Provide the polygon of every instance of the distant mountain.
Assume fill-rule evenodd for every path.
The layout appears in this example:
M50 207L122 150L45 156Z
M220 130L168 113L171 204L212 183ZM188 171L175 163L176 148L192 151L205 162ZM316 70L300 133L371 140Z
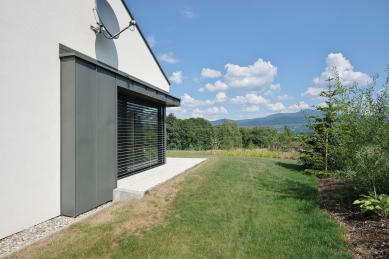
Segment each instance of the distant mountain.
M240 120L231 120L227 119L228 121L233 122L237 122L239 126L244 127L250 127L248 128L259 126L266 127L266 126L275 128L280 129L286 124L290 126L293 131L298 131L304 128L306 122L300 111L295 113L279 113L270 115L266 117L250 119ZM304 112L306 116L318 115L322 114L318 111L310 109L306 109ZM212 125L218 125L222 124L223 119L220 120L212 121L211 122Z

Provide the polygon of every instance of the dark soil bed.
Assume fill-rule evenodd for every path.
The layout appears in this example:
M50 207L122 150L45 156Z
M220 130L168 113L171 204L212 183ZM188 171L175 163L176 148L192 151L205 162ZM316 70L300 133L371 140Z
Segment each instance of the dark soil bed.
M329 178L331 179L318 179L319 189L322 202L321 209L330 214L333 219L337 221L346 228L346 232L344 235L345 240L357 259L368 258L382 258L389 259L389 219L380 218L372 213L360 214L360 209L358 205L353 205L352 202L360 197L355 193L352 188L339 179Z

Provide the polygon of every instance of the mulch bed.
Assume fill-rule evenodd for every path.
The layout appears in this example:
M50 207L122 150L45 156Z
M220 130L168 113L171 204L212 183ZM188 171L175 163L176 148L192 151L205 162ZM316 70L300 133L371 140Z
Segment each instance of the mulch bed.
M340 179L329 178L327 179L318 179L319 191L322 202L321 206L322 210L330 214L332 218L344 226L346 230L344 234L344 238L350 248L354 253L356 259L369 258L381 258L389 259L389 219L384 219L379 217L372 213L360 214L360 209L359 205L353 205L352 202L360 197L356 194L350 186Z

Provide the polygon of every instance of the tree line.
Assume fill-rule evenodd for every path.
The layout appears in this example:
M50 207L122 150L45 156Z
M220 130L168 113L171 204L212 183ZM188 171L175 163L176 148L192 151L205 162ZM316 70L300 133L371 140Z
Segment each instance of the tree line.
M207 120L202 118L196 118L182 119L176 118L171 112L166 119L166 137L167 149L172 150L176 149L181 150L207 150L224 149L228 150L236 148L244 148L248 149L261 148L266 148L270 150L286 150L290 147L293 135L288 125L284 125L283 132L278 132L278 130L270 127L255 127L251 128L243 127L239 127L237 123L226 120L223 120L222 124L214 126Z

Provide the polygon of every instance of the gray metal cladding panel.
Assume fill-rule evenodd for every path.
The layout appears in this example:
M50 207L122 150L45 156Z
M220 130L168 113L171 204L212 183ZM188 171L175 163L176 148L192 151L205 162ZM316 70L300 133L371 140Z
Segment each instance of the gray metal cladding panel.
M106 70L101 68L97 68L96 81L96 103L97 107L96 120L97 154L96 181L96 193L97 205L100 205L113 199L113 189L115 189L117 184L117 175L116 168L117 164L116 147L116 136L117 132L116 121L116 110L117 106L116 101L117 96L116 91L116 81L115 74Z
M151 98L156 99L158 98L158 94L157 91L153 90L155 89L148 88L147 91L148 89L148 96Z
M118 86L128 89L130 88L131 82L130 80L123 77L119 75L117 75L117 82L116 80L117 86Z
M147 96L148 94L147 88L144 86L138 84L134 84L133 87L134 87L134 91L142 95L143 95Z
M75 147L75 68L75 57L68 57L61 59L61 215L71 216L75 217L75 157L74 153Z
M76 119L76 152L75 150L76 159L76 216L97 206L96 201L96 134L95 130L96 112L95 97L96 99L95 86L95 66L77 58L76 63Z
M166 94L162 93L158 93L157 98L159 100L163 102L163 103L167 103L165 102L167 101Z

